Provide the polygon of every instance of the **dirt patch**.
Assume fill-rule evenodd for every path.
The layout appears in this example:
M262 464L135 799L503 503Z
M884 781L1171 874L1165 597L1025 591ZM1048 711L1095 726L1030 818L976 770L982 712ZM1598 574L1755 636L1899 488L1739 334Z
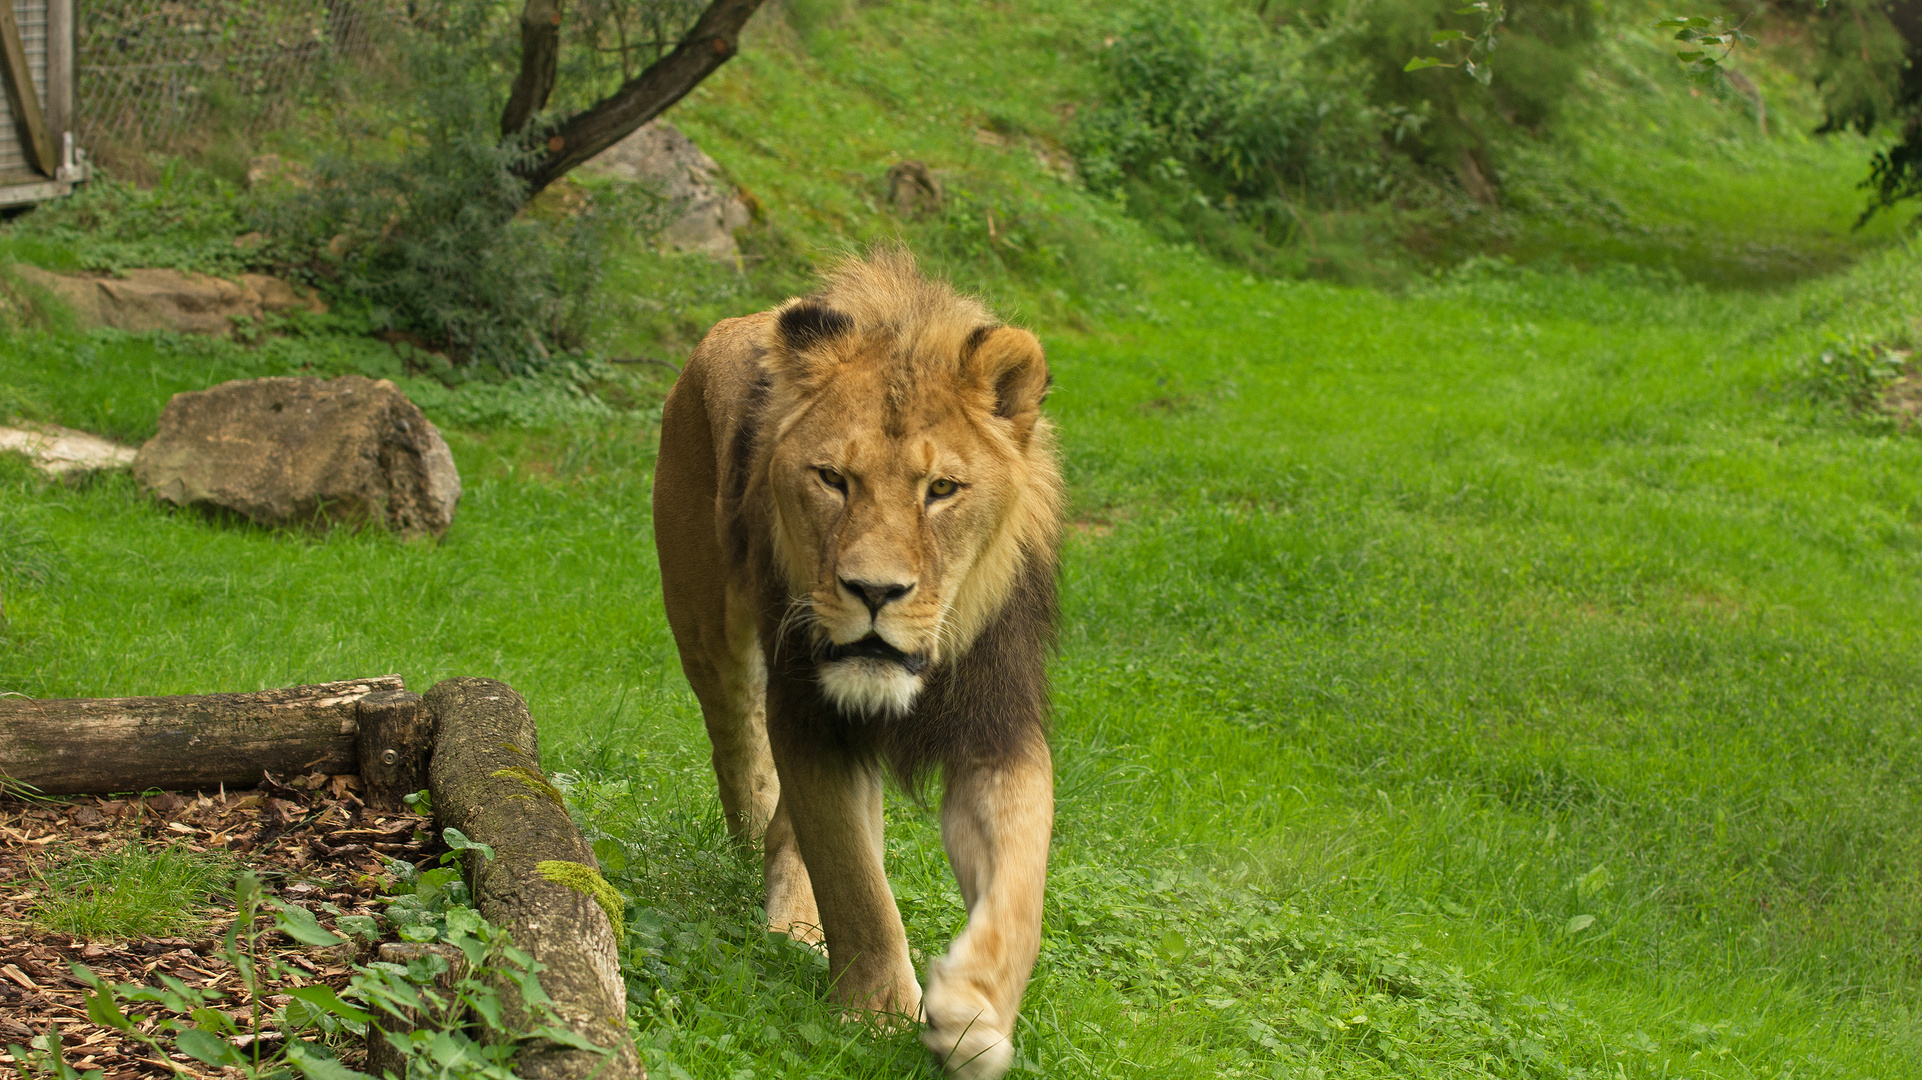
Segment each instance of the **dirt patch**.
M248 1031L254 1002L221 951L221 939L236 915L232 908L210 910L194 932L177 936L91 941L44 930L32 921L45 884L40 871L71 856L110 851L129 843L181 847L197 853L228 852L260 878L266 891L312 912L322 926L334 931L339 917L377 915L388 880L383 856L425 865L443 848L431 835L431 821L410 813L373 813L354 795L357 777L314 775L245 792L161 793L138 798L25 801L0 798L0 1067L17 1065L4 1048L47 1035L57 1026L65 1059L78 1070L101 1069L108 1080L170 1076L220 1078L221 1072L176 1052L172 1061L157 1060L146 1047L87 1020L86 1003L71 965L82 963L106 980L159 986L161 975L226 993L220 1004ZM273 933L268 950L292 971L281 979L263 983L260 1005L264 1013L286 1003L285 991L313 984L345 988L354 962L365 962L372 948L349 933L340 933L357 944L316 950ZM358 1047L349 1047L342 1061L359 1068Z
M1892 381L1879 397L1879 404L1882 410L1892 416L1903 429L1911 428L1922 422L1922 370L1911 370Z

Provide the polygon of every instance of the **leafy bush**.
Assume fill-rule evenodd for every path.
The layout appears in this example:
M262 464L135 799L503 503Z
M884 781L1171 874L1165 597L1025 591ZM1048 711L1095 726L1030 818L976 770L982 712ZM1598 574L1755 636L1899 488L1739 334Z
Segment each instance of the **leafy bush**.
M511 374L533 370L583 345L590 319L589 304L607 253L625 226L645 231L652 207L644 196L607 189L572 212L543 215L523 211L527 190L514 171L533 151L499 139L496 93L486 80L485 48L492 29L484 10L440 24L413 36L408 103L398 111L400 152L387 157L346 151L324 156L313 165L310 180L283 183L259 205L259 223L281 246L310 254L305 269L334 293L364 307L373 330L401 331L463 362L482 363Z
M1228 7L1143 11L1100 55L1108 85L1101 105L1083 114L1071 138L1084 176L1091 188L1128 198L1137 212L1152 219L1172 215L1185 235L1195 223L1194 208L1249 225L1265 241L1278 243L1293 233L1297 202L1333 203L1347 196L1379 196L1388 182L1381 136L1419 123L1412 112L1376 108L1365 99L1365 79L1353 64L1330 51L1328 34L1287 24L1270 25L1250 12Z
M1455 30L1472 37L1482 31L1483 17L1459 0L1301 0L1268 8L1271 19L1316 27L1331 39L1330 46L1359 66L1366 78L1361 84L1373 105L1391 114L1419 116L1423 122L1398 128L1397 148L1417 163L1461 174L1473 167L1481 179L1461 178L1472 191L1478 182L1495 180L1492 146L1510 132L1540 133L1552 125L1562 102L1575 84L1597 32L1602 8L1591 0L1537 0L1509 5L1490 62L1493 77L1486 87L1449 68L1404 71L1411 58L1437 56L1436 35Z
M1596 33L1597 8L1585 0L1552 0L1515 7L1500 27L1488 86L1448 69L1405 72L1409 60L1432 55L1437 34L1480 32L1482 15L1462 12L1461 0L1300 0L1281 4L1216 3L1172 10L1140 9L1101 53L1102 103L1080 117L1070 138L1089 186L1124 199L1134 215L1157 226L1172 240L1196 242L1229 261L1266 270L1293 269L1310 210L1349 209L1421 190L1420 174L1457 184L1478 201L1493 201L1499 188L1494 145L1514 132L1537 134L1550 127Z

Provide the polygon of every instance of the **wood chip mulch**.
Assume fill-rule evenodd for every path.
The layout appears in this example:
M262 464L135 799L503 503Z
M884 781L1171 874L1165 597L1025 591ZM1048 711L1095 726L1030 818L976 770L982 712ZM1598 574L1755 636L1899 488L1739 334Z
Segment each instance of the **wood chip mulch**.
M248 1032L253 1004L221 952L222 938L236 914L231 908L209 910L190 936L87 941L45 929L34 921L44 882L41 869L76 855L114 850L131 841L155 847L176 844L194 852L228 851L260 878L266 891L308 909L331 931L340 915L377 915L382 888L391 882L382 857L428 866L445 847L431 835L431 821L410 812L374 813L357 799L358 777L316 774L283 782L270 777L255 790L24 801L0 797L0 1070L12 1071L8 1044L27 1045L57 1022L67 1063L81 1070L101 1069L109 1080L178 1076L218 1078L221 1072L176 1052L170 1061L157 1060L146 1047L90 1022L72 964L84 964L105 980L158 986L161 973L227 994L218 1004ZM340 990L350 978L350 964L368 960L372 947L347 932L354 944L324 949L303 946L276 932L263 939L263 948L298 973L262 987L263 1014L290 1000L282 990L321 982ZM136 1003L127 1013L136 1019L153 1006ZM150 1016L141 1026L151 1033L155 1021Z

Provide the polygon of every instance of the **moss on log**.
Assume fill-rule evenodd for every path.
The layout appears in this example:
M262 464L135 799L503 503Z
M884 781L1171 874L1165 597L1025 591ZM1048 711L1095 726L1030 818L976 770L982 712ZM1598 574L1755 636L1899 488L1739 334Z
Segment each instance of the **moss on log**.
M515 1057L513 1072L527 1080L645 1080L626 1022L625 988L617 963L619 943L602 894L589 881L601 881L591 848L569 817L561 797L539 768L536 729L523 699L503 682L459 677L439 683L425 694L424 704L436 732L429 782L437 824L453 827L496 850L490 861L470 852L464 867L479 909L488 920L509 930L515 943L545 967L538 978L565 1025L613 1053L611 1058L542 1040L530 1041ZM509 982L501 987L513 1024L525 1030L527 1016ZM578 864L581 872L558 873L552 863Z

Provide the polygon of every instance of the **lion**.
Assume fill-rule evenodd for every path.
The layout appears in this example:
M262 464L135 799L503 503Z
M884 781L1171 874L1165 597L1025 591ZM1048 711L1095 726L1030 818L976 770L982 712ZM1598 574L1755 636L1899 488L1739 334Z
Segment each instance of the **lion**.
M665 605L684 669L702 708L728 829L745 844L761 840L769 926L827 949L833 998L852 1013L925 1019L922 1040L954 1076L993 1079L1009 1069L1015 1016L1039 951L1044 886L1054 810L1046 661L1055 630L1061 486L1052 426L1040 412L1051 378L1037 337L996 320L983 305L921 275L905 251L851 258L829 274L820 292L714 326L693 353L665 402L654 492L654 521ZM917 793L936 770L942 776L941 833L968 912L965 927L919 985L883 864L883 773Z

